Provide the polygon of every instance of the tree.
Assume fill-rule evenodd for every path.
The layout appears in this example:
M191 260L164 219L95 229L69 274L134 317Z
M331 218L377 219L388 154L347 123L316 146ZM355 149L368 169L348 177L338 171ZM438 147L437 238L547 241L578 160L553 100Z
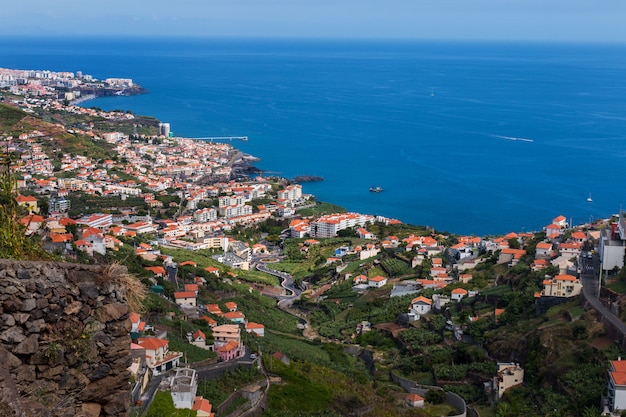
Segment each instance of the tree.
M431 389L426 393L425 398L426 401L432 404L440 404L444 402L446 397L446 393L442 390L438 389Z
M509 248L514 249L520 249L521 246L519 240L516 238L511 238L508 240Z
M54 257L45 251L41 242L35 234L31 236L26 236L26 227L19 220L22 214L20 208L15 199L17 195L17 184L13 169L14 158L11 155L0 153L0 258L42 260L52 259Z

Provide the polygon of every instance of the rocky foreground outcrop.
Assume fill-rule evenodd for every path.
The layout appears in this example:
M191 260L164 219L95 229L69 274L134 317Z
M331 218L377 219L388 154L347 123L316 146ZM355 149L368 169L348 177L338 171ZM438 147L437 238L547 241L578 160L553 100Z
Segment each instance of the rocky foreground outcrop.
M130 349L128 292L126 268L119 266L95 266L50 262L35 262L0 260L0 416L128 416L130 398L128 366L131 362Z

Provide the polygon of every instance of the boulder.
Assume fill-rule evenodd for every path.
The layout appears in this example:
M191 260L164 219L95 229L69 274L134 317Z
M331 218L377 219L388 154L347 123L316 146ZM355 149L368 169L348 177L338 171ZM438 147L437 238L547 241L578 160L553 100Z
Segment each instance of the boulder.
M82 404L81 408L82 414L82 416L87 417L99 417L101 413L101 408L103 407L99 404L94 402L87 402Z
M28 354L32 354L36 353L39 349L39 334L31 334L16 346L13 349L13 353L17 355L20 354L26 355Z
M113 321L117 321L130 311L127 304L117 303L113 304L106 304L100 308L97 312L97 316L99 321L106 323Z

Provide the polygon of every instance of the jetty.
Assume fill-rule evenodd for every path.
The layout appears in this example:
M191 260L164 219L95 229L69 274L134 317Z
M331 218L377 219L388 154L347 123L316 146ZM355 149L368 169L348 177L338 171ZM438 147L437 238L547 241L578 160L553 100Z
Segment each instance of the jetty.
M244 141L248 141L248 136L219 136L217 137L200 137L194 138L192 139L203 141L209 141L209 142L225 140L229 141L238 140Z

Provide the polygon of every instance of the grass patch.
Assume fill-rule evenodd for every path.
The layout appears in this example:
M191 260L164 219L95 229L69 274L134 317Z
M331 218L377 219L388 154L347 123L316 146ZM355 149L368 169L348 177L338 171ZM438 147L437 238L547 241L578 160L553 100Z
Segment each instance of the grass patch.
M169 341L169 351L180 352L184 353L187 361L191 363L197 362L216 357L216 353L188 343L187 340L181 337L181 327L184 336L188 332L192 331L193 327L186 322L178 322L182 323L180 328L168 327L167 330L167 338Z
M256 367L249 368L241 366L233 370L227 370L218 378L200 381L198 385L197 395L202 396L210 400L215 409L229 397L235 390L262 379L263 377ZM224 415L229 415L227 411ZM238 403L237 399L234 403ZM240 403L237 406L244 404Z
M319 216L329 214L340 213L344 213L348 211L344 207L329 203L320 203L314 207L298 210L298 214L305 216Z
M266 329L271 329L286 333L297 334L298 332L297 325L298 321L295 317L276 308L276 302L271 298L253 293L246 293L232 299L238 305L238 309L244 313L249 321L256 322L264 325Z
M607 284L606 287L616 292L617 293L622 294L626 293L626 282L620 280L616 280Z
M17 124L21 120L26 116L26 113L19 109L9 105L4 104L0 104L0 126L5 129L11 128Z
M507 294L512 293L512 288L507 285L498 285L500 286L495 286L487 288L481 291L481 295L484 296L488 296L501 297Z

